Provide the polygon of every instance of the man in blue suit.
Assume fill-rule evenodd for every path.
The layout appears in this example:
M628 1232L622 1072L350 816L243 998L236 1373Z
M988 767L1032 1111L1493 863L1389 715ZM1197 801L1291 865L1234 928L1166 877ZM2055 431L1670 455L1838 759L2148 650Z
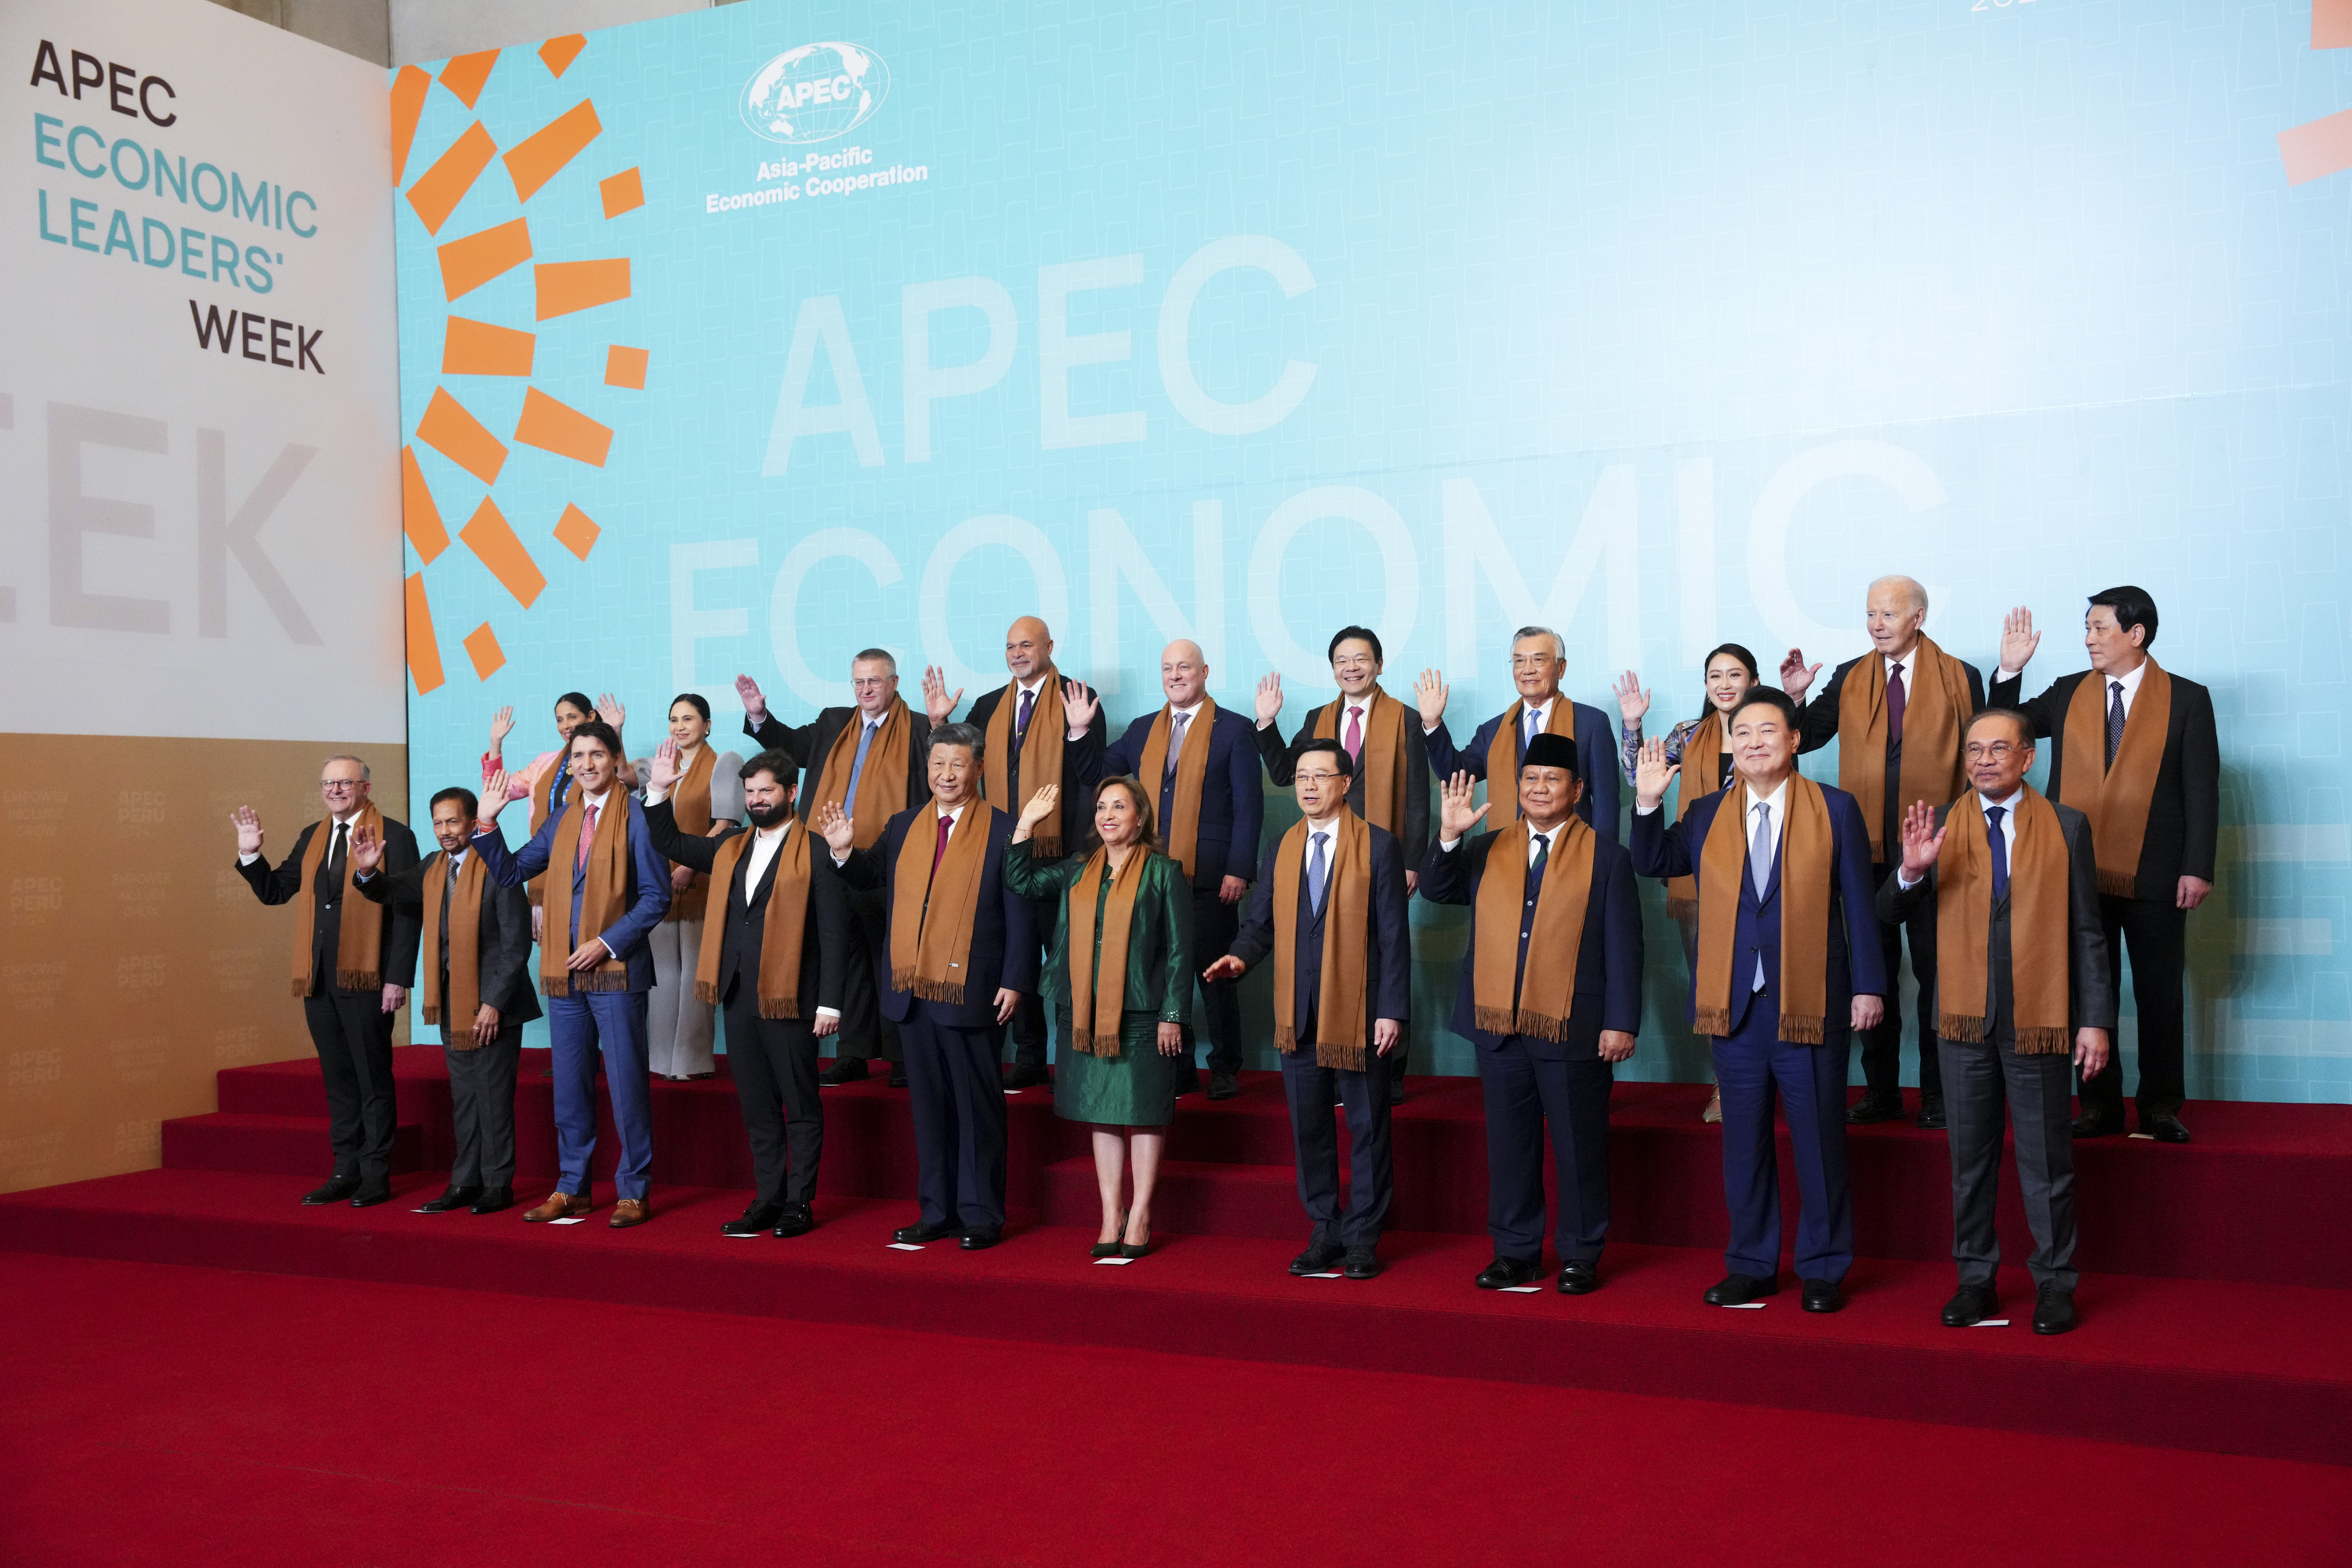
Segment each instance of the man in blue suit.
M1780 1225L1774 1127L1776 1091L1789 1120L1801 1199L1794 1259L1806 1311L1834 1312L1843 1304L1840 1286L1853 1261L1853 1216L1844 1144L1848 1039L1881 1020L1888 984L1876 932L1868 832L1852 795L1806 779L1794 771L1800 736L1796 706L1782 693L1757 687L1728 720L1737 780L1669 826L1659 807L1677 767L1666 762L1663 742L1644 744L1636 772L1632 858L1643 876L1696 876L1699 908L1693 1024L1710 1037L1722 1100L1725 1184L1731 1225L1727 1277L1705 1294L1710 1305L1744 1306L1777 1289Z
M1303 819L1265 851L1249 914L1228 951L1203 972L1210 981L1234 980L1270 953L1276 960L1274 1011L1294 1137L1299 1193L1313 1226L1308 1247L1289 1265L1294 1275L1322 1273L1339 1263L1349 1279L1370 1279L1382 1270L1375 1250L1391 1197L1389 1069L1401 1047L1410 1006L1406 866L1396 839L1349 808L1353 761L1338 740L1308 739L1296 750L1292 779ZM1340 1207L1336 1131L1332 1111L1335 1097L1343 1104L1349 1131L1350 1170L1345 1214Z
M521 886L560 860L569 864L569 942L559 940L556 900L567 874L560 865L549 885L540 965L552 1041L554 1107L561 1173L555 1193L524 1217L541 1223L586 1213L593 1205L591 1165L595 1145L594 1062L600 1046L621 1149L612 1226L623 1229L646 1221L651 1143L646 1037L647 994L655 982L648 936L669 905L670 867L655 849L641 805L618 782L622 743L609 724L592 721L575 728L569 742L571 792L520 850L509 853L495 819L509 802L505 770L496 772L483 792L481 818L470 844L490 879L506 887Z
M1223 709L1205 693L1210 670L1198 643L1180 638L1164 648L1160 668L1167 702L1159 712L1136 719L1105 752L1079 753L1080 781L1089 788L1107 776L1131 775L1158 787L1159 847L1184 866L1192 892L1194 944L1202 952L1226 952L1238 930L1241 906L1255 875L1264 813L1263 772L1251 720L1242 712ZM1220 980L1202 984L1209 1041L1209 1100L1229 1100L1236 1091L1241 1056L1236 983ZM1192 1060L1192 1028L1186 1026L1185 1059Z
M872 848L854 848L854 826L837 801L820 802L811 825L825 837L847 886L880 891L889 905L881 1013L899 1026L918 1149L920 1219L895 1232L897 1242L919 1246L956 1237L964 1251L996 1246L1005 1222L1006 1113L998 1058L1003 1029L1024 996L1037 991L1039 949L1029 905L1004 884L1002 867L1016 818L980 799L984 736L975 724L941 723L929 736L929 803L893 816Z
M1616 743L1611 718L1599 708L1569 700L1560 690L1567 668L1562 638L1551 628L1531 626L1518 629L1511 644L1511 668L1519 700L1478 727L1467 747L1457 749L1443 719L1450 689L1435 671L1424 671L1414 686L1430 766L1441 782L1461 772L1488 782L1496 827L1508 826L1514 816L1512 784L1505 782L1502 800L1496 804L1493 790L1496 779L1515 780L1530 735L1547 732L1570 735L1585 760L1609 757ZM1588 776L1574 814L1612 843L1619 840L1619 780L1615 770L1605 766ZM1513 742L1513 767L1507 773L1491 766L1499 736L1507 731Z
M1544 1229L1543 1153L1548 1120L1560 1207L1554 1238L1562 1263L1556 1288L1568 1295L1593 1291L1610 1214L1608 1131L1613 1065L1633 1054L1642 1011L1642 921L1631 858L1571 814L1582 792L1576 743L1564 734L1539 733L1528 744L1517 781L1518 822L1465 843L1464 837L1492 807L1471 805L1475 782L1464 771L1442 787L1440 837L1423 861L1419 890L1433 902L1472 906L1475 913L1451 1029L1474 1044L1485 1102L1489 1173L1489 1226L1496 1255L1474 1282L1483 1289L1527 1285L1539 1271Z

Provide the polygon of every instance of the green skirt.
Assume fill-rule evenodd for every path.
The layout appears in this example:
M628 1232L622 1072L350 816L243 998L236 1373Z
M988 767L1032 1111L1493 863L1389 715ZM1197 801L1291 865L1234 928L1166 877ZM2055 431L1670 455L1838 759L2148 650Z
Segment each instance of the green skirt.
M1158 1015L1149 1011L1128 1011L1121 1016L1121 1053L1116 1058L1097 1057L1068 1048L1073 1031L1069 1007L1066 1001L1055 1008L1056 1037L1063 1044L1055 1060L1055 1111L1062 1119L1109 1126L1164 1128L1173 1117L1180 1071L1191 1068L1190 1052L1174 1057L1161 1056L1157 1047Z

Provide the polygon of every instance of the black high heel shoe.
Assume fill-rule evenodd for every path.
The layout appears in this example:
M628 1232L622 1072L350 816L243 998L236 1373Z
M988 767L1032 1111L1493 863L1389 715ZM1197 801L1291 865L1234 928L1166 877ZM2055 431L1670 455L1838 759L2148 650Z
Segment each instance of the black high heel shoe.
M1123 1240L1114 1240L1109 1242L1099 1242L1091 1247L1090 1257L1096 1259L1103 1259L1123 1256ZM1123 1210L1118 1218L1117 1228L1123 1239L1127 1216Z
M1139 1244L1121 1244L1117 1249L1117 1255L1130 1261L1142 1258L1150 1252L1151 1237L1150 1227L1147 1226L1145 1241Z

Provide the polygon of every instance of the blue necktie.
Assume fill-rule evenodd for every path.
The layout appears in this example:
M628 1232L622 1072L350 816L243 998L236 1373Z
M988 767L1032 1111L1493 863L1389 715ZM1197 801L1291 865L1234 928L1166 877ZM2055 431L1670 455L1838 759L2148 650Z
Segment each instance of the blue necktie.
M2007 809L2000 806L1987 806L1985 813L1990 855L1993 897L1996 902L2007 897L2009 889L2010 871L2007 844L2001 829L2001 823Z
M863 766L877 731L882 721L868 721L863 724L860 738L853 762L853 768L843 805L844 813L853 816L856 798Z
M1307 872L1307 889L1311 910L1318 915L1323 910L1328 876L1324 847L1328 833L1318 832L1312 835L1312 847Z
M1529 707L1525 712L1525 731L1520 742L1520 756L1524 758L1527 749L1538 731L1539 713L1538 710Z
M1756 821L1749 851L1749 869L1754 889L1760 906L1768 887L1774 845L1770 830L1769 806L1760 801L1752 807ZM1762 991L1768 984L1760 952L1756 962L1751 991Z

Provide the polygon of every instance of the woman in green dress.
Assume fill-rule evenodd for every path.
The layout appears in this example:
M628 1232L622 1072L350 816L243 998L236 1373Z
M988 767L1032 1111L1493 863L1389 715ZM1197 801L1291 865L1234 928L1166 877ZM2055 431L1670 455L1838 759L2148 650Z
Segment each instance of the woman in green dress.
M1058 808L1059 789L1048 785L1033 794L1017 822L1003 868L1007 887L1022 899L1054 900L1059 911L1044 984L1064 1047L1056 1064L1055 1107L1063 1119L1089 1122L1103 1216L1094 1258L1142 1258L1150 1249L1151 1203L1169 1121L1172 1118L1192 991L1192 898L1177 863L1153 850L1152 803L1139 780L1122 775L1096 786L1089 852L1048 861L1032 856L1031 832ZM1133 1202L1121 1208L1122 1176L1132 1158Z

